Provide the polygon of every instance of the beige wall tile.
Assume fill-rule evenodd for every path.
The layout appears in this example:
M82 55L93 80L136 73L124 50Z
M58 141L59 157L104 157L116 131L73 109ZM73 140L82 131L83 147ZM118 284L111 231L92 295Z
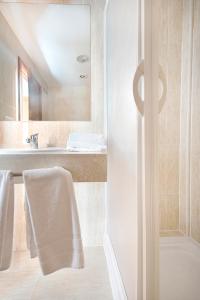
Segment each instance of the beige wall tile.
M191 210L190 215L191 213L191 235L196 241L200 242L200 153L197 155L192 154L191 159Z
M178 195L166 195L164 196L160 196L160 228L161 232L163 230L167 231L168 230L178 230L179 228L179 199Z
M179 151L171 149L170 148L170 144L169 146L165 148L165 145L160 148L159 167L159 175L160 191L160 195L164 196L165 195L179 195Z
M180 135L180 103L181 81L181 58L182 36L182 0L175 1L171 0L161 0L161 28L160 45L159 49L160 53L160 64L163 69L167 79L167 99L159 118L159 167L160 201L160 225L162 230L174 230L178 229L179 215L179 157Z
M196 0L194 2L194 9L193 32L193 51L192 74L192 86L191 109L191 197L190 201L191 207L191 236L200 243L200 100L199 102L200 96L200 38L199 40L200 32L200 25L199 21L200 15L200 1Z

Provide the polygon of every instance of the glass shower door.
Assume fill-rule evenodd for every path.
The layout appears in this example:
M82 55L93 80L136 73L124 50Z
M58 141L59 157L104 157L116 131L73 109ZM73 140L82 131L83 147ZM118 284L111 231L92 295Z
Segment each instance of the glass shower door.
M159 185L158 192L159 207L160 251L160 300L198 300L200 293L199 281L200 271L200 165L200 117L200 103L199 99L200 93L200 25L199 21L200 15L200 2L196 0L160 0L160 22L159 35L158 58L166 76L167 86L166 102L158 117L159 125L157 150L159 159L158 170Z

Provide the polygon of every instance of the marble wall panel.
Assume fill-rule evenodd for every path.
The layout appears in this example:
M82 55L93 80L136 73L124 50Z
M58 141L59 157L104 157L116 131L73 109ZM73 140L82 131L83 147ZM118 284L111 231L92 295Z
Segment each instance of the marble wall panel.
M161 3L161 28L160 45L159 49L160 53L160 64L162 67L166 76L167 82L167 99L159 118L159 169L160 191L160 230L177 230L179 225L179 156L180 134L180 103L181 81L181 59L182 37L182 19L183 5L182 0L172 1L174 0L163 0Z

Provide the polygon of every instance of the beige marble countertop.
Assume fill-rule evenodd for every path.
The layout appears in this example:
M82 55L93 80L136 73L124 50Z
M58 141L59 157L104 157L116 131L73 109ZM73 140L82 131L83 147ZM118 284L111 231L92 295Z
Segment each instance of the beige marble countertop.
M6 149L0 148L0 170L10 170L14 173L21 173L25 170L30 169L47 168L51 167L60 166L70 171L75 182L107 182L107 152L70 152L64 149L60 149L55 151L46 151L48 152L37 150L33 151L26 149Z

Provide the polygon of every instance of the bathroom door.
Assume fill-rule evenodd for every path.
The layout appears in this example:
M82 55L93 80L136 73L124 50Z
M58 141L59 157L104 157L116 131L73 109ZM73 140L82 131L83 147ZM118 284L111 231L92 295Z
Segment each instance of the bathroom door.
M163 68L167 78L167 86L166 103L159 115L159 136L157 145L159 161L159 189L157 193L159 197L160 219L160 300L169 300L173 299L180 300L200 300L199 271L200 273L199 256L200 228L200 196L200 176L200 145L199 141L200 121L200 52L200 0L160 0L160 26L154 29L159 37L159 43L154 50L158 52L159 63Z
M134 102L133 89L133 77L139 63L141 63L142 57L141 22L142 8L140 0L129 0L123 1L117 0L109 0L107 8L106 33L107 36L106 41L107 70L106 74L108 123L108 173L107 196L107 226L106 253L110 258L110 253L109 249L112 248L119 271L115 270L111 270L111 275L114 280L113 289L117 299L142 300L143 282L142 266L143 260L142 253L143 249L142 242L142 195L141 191L142 163L142 116ZM115 282L116 278L122 278L117 282Z
M107 11L107 46L107 76L108 128L108 188L107 201L108 206L107 213L107 242L111 244L115 253L122 281L120 287L124 285L125 292L117 291L132 300L158 300L158 290L157 286L159 275L158 257L159 241L158 203L156 199L156 157L155 153L157 133L157 124L158 102L157 98L158 66L156 52L152 50L156 48L157 38L156 32L151 29L156 26L157 16L157 0L129 0L123 1L109 0ZM140 77L145 77L143 85Z

